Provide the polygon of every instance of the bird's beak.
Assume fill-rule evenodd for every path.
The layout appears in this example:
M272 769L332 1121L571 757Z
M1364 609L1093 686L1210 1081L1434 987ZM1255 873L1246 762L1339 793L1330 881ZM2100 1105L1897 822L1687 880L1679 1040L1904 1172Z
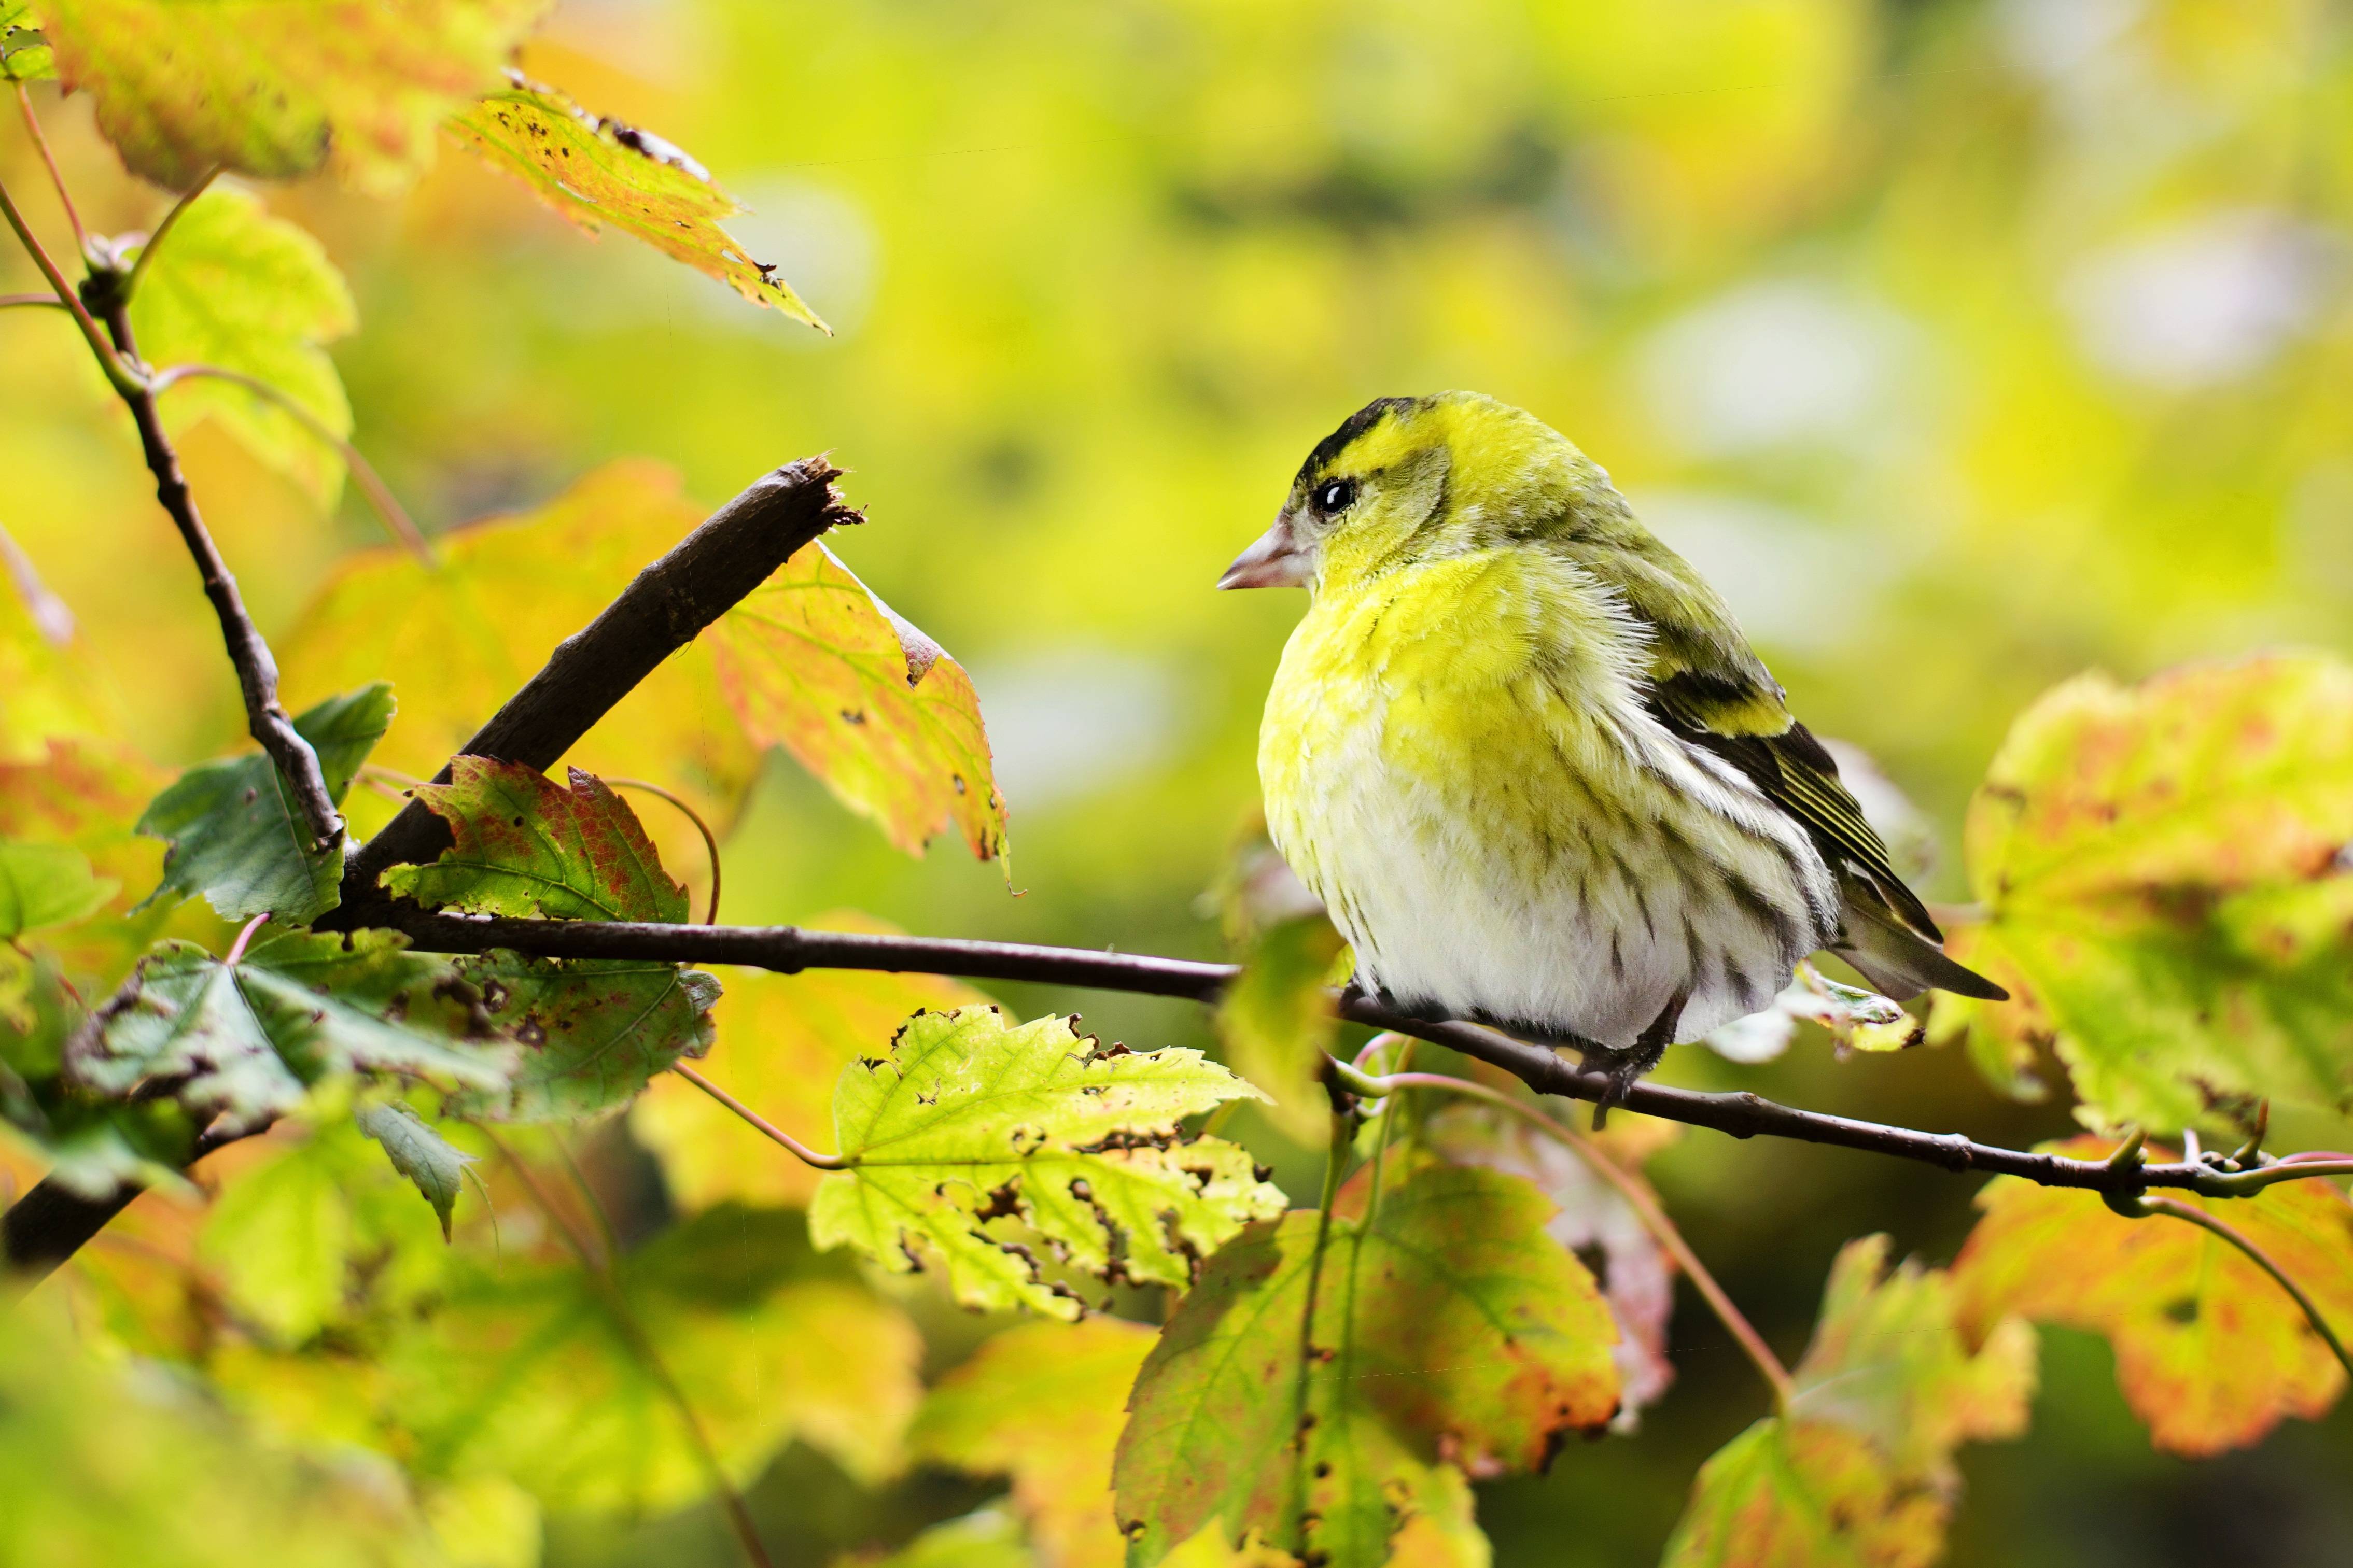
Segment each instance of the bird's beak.
M1311 574L1311 563L1307 552L1300 548L1285 521L1281 518L1262 535L1232 562L1216 585L1220 589L1307 585Z

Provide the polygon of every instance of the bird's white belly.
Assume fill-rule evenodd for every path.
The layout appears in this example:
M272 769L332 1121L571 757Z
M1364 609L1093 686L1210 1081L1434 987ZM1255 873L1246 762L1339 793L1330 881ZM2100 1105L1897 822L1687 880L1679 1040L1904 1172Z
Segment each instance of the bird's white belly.
M1688 1041L1767 1005L1799 960L1825 939L1824 909L1836 910L1828 870L1800 832L1778 822L1740 825L1718 809L1728 793L1736 813L1746 815L1745 784L1703 759L1675 758L1695 795L1682 795L1674 780L1651 780L1631 818L1567 837L1514 830L1509 813L1465 809L1467 801L1508 781L1467 776L1434 784L1385 763L1377 720L1326 731L1305 766L1315 807L1270 816L1276 841L1355 947L1359 982L1406 1005L1538 1033L1569 1033L1609 1047L1629 1047L1679 995L1685 998L1673 1037Z

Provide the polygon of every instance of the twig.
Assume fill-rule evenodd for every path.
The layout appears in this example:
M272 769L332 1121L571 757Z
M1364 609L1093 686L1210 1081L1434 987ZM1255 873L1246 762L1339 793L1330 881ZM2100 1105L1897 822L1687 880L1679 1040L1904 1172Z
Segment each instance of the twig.
M107 335L101 331L77 292L48 255L18 210L4 184L0 184L0 211L48 283L58 304L71 314L111 386L127 400L144 386L143 379L121 360Z
M2168 1215L2201 1227L2234 1247L2271 1277L2299 1305L2314 1330L2353 1381L2353 1357L2327 1321L2321 1308L2284 1269L2242 1232L2196 1206L2170 1197L2147 1195L2139 1201L2142 1213Z
M1135 954L971 940L818 931L789 926L688 926L643 922L564 921L419 912L412 907L385 910L385 923L407 934L422 951L470 953L500 947L546 957L628 959L736 964L783 973L834 969L934 973L1067 985L1213 1003L1239 973L1234 965ZM2245 1195L2281 1180L2353 1173L2353 1164L2275 1163L2237 1173L2180 1161L2121 1172L2105 1163L1983 1144L1958 1133L1931 1133L1788 1107L1747 1092L1704 1093L1646 1082L1636 1083L1619 1102L1628 1110L1743 1137L1765 1135L1893 1155L1957 1172L2015 1175L2045 1185L2123 1194L2148 1186L2187 1188L2212 1196ZM1410 1017L1359 994L1342 996L1339 1012L1351 1020L1436 1043L1502 1068L1542 1093L1591 1101L1613 1091L1609 1079L1548 1048L1517 1041L1479 1025Z
M126 302L133 297L153 258L161 248L163 242L183 216L222 172L217 164L204 172L190 188L180 195L156 227L141 245L138 256L120 286L121 298Z
M728 1475L702 1421L629 1305L608 1260L604 1259L530 1167L487 1127L476 1126L516 1176L577 1258L628 1349L673 1407L702 1462L747 1561L756 1568L774 1568L743 1499Z
M13 84L22 117L33 143L49 177L74 236L78 252L85 256L89 254L89 237L34 109L27 88L23 81Z
M43 293L13 293L0 296L0 310L17 308L47 308L62 310L68 309L65 303L52 294Z
M711 879L704 925L716 925L720 907L722 868L720 850L715 836L703 816L682 797L661 785L639 779L607 776L602 780L607 786L636 790L651 795L667 802L688 818L705 843Z
M1567 1146L1626 1200L1660 1246L1676 1261L1720 1321L1751 1360L1772 1390L1778 1405L1786 1412L1794 1394L1792 1377L1767 1343L1725 1291L1644 1186L1582 1135L1539 1110L1486 1085L1438 1074L1402 1072L1376 1077L1347 1070L1340 1075L1340 1082L1356 1093L1377 1096L1406 1088L1463 1095L1496 1106Z
M315 752L297 731L279 700L276 661L244 605L234 579L202 520L162 423L152 384L142 380L118 388L138 427L146 461L154 478L158 500L174 521L197 566L207 598L215 608L230 659L237 670L250 734L269 754L292 792L296 805L320 847L341 840L345 826L327 789ZM113 347L133 363L138 356L126 305L117 292L101 301ZM93 271L92 281L118 280L121 274Z
M343 458L351 476L392 538L428 568L438 566L438 559L432 546L375 469L349 440L340 436L295 398L265 380L222 367L194 363L178 365L158 372L151 379L151 390L158 397L174 386L188 380L211 379L236 384L274 404L321 442L332 447Z
M838 523L858 521L830 488L839 472L821 458L809 458L765 474L639 574L588 626L559 645L543 667L466 743L462 753L495 758L539 769L552 766L596 721L671 654L759 584L794 552ZM377 886L381 872L394 864L429 862L452 842L448 824L414 801L345 863L341 906L322 920L319 928L342 930L387 923L395 901ZM434 782L447 783L451 775L445 766Z
M849 1162L841 1156L818 1152L780 1129L681 1061L672 1064L670 1070L696 1087L809 1166L822 1170L848 1169Z

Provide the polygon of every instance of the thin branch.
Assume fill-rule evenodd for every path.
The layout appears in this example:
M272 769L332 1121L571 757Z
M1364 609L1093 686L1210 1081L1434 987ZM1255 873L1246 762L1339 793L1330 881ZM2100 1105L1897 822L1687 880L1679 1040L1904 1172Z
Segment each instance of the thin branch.
M46 169L73 233L78 252L86 257L89 253L89 237L33 106L27 88L22 80L15 83L15 92L26 127Z
M807 1165L822 1170L848 1169L849 1162L839 1155L820 1153L783 1131L681 1061L672 1064L670 1070L697 1088Z
M0 310L17 308L45 308L67 310L67 305L54 295L47 293L16 293L0 296Z
M1786 1412L1795 1394L1791 1376L1772 1349L1720 1286L1647 1189L1584 1136L1535 1109L1483 1084L1438 1074L1406 1072L1374 1077L1348 1070L1340 1074L1340 1081L1354 1092L1374 1096L1408 1088L1463 1095L1497 1106L1569 1148L1598 1175L1613 1186L1634 1210L1645 1227L1684 1272L1717 1318L1754 1363L1772 1391L1778 1405Z
M152 234L142 243L138 256L120 286L120 296L126 303L132 299L144 278L153 258L159 251L165 238L190 206L211 184L222 171L217 164L203 173L192 186L179 196Z
M261 396L290 416L315 438L333 448L342 457L352 478L392 538L428 568L439 564L434 549L378 473L353 444L334 431L298 400L265 380L226 368L193 363L174 366L157 373L151 380L152 392L159 397L172 387L187 380L212 379L235 384Z
M608 710L670 655L767 578L790 554L834 525L859 521L830 488L839 472L823 458L810 457L764 475L639 574L590 625L555 647L545 665L463 747L461 752L542 769L552 766ZM345 930L389 922L395 901L377 885L381 871L395 864L429 862L452 842L448 824L415 801L345 863L341 905L320 922L320 929ZM434 782L447 783L451 775L445 766Z
M153 388L143 381L119 389L135 421L160 504L173 519L198 568L204 588L220 624L227 650L237 674L249 732L271 758L294 795L294 804L321 847L341 840L345 826L328 791L314 751L295 729L279 697L275 658L247 611L231 574L203 521L162 422ZM114 348L134 363L138 356L126 305L118 295L104 301L104 314ZM119 279L119 274L93 273L93 279Z
M704 925L717 924L721 893L722 868L720 849L714 834L703 816L682 797L661 785L639 779L607 776L602 781L610 787L632 789L651 795L667 802L688 818L705 843L711 879Z
M2142 1213L2166 1215L2198 1226L2233 1246L2266 1273L2296 1302L2316 1331L2347 1372L2349 1382L2353 1382L2353 1356L2332 1329L2318 1304L2280 1265L2241 1231L2200 1208L2171 1197L2147 1195L2139 1201Z
M22 216L4 184L0 183L0 211L50 286L57 302L71 314L111 386L127 400L145 386L142 378L125 363L105 333L101 331L74 288L63 275Z

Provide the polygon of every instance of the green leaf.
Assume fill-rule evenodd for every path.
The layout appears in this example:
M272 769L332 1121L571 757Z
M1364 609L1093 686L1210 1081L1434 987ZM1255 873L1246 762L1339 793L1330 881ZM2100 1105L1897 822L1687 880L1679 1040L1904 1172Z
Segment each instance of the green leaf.
M568 791L533 769L507 762L463 755L451 759L452 783L417 786L417 797L450 825L456 843L430 866L392 868L380 879L385 889L433 907L522 917L683 922L690 912L685 888L670 879L633 811L596 778L574 767Z
M543 0L413 0L397 8L339 6L331 0L43 0L42 10L58 73L69 89L87 91L96 100L98 123L132 172L173 189L185 188L211 166L269 178L288 178L328 165L346 182L375 194L391 194L423 170L431 156L434 129L461 100L495 84L499 67L546 9Z
M105 1094L124 1095L146 1080L177 1084L176 1098L195 1114L218 1116L228 1131L256 1129L302 1106L312 1085L344 1077L417 1076L448 1087L491 1090L503 1086L512 1067L511 1049L464 1043L438 1028L437 995L454 977L446 962L406 952L406 938L380 931L339 937L291 931L255 943L233 967L185 941L165 941L142 961L131 984L105 1005L69 1048L69 1069L79 1080Z
M68 846L13 842L0 838L0 941L10 941L30 931L78 922L104 906L117 890L118 883L98 879L86 856Z
M1217 1012L1217 1029L1229 1066L1270 1094L1270 1118L1295 1141L1312 1145L1328 1127L1329 1101L1320 1081L1324 1059L1337 1035L1338 1019L1330 988L1332 972L1346 944L1321 910L1279 921L1259 933L1244 959L1240 976L1224 994Z
M142 356L158 368L197 363L249 375L281 391L339 437L350 436L353 416L339 374L322 346L354 331L358 319L347 285L317 240L296 225L272 216L252 193L216 184L181 211L132 301L132 319ZM324 506L332 506L344 475L341 457L290 414L248 389L216 379L190 378L174 385L158 403L169 432L177 435L211 417L262 462L291 478Z
M1810 963L1800 962L1790 983L1764 1011L1732 1021L1704 1037L1706 1044L1728 1059L1748 1065L1772 1059L1788 1048L1800 1021L1820 1026L1841 1058L1852 1052L1888 1052L1920 1044L1925 1037L1921 1024L1899 1004L1887 997L1824 977Z
M467 1168L475 1158L457 1149L406 1105L396 1101L358 1107L354 1113L357 1125L365 1135L379 1143L396 1172L411 1181L432 1207L439 1222L445 1242L450 1237L451 1217Z
M998 1510L987 1509L928 1528L902 1548L880 1561L874 1568L1035 1568L1040 1559L1028 1547L1018 1521ZM1058 1568L1076 1568L1066 1558L1047 1558Z
M67 1042L83 1021L83 1010L54 956L0 943L0 1136L13 1130L16 1142L36 1152L50 1177L83 1195L97 1196L124 1184L184 1185L178 1172L192 1150L195 1129L178 1107L165 1100L121 1105L97 1100L60 1080Z
M53 55L37 18L25 0L0 0L0 79L13 82L48 79L56 75Z
M1956 1293L1952 1278L1910 1261L1886 1271L1887 1239L1877 1235L1849 1243L1834 1262L1814 1341L1797 1370L1788 1415L1755 1423L1704 1466L1662 1561L1666 1568L1750 1568L1754 1565L1836 1563L1923 1568L1937 1560L1960 1481L1951 1456L1959 1443L2014 1437L2024 1430L2034 1384L2035 1336L2021 1320L2004 1319L1973 1352L1956 1328Z
M287 924L306 924L339 903L344 845L313 848L310 828L290 798L290 787L267 754L257 752L194 767L155 798L137 825L139 833L170 841L160 894L203 895L217 914L234 921L267 912ZM395 706L389 685L378 683L320 703L294 719L295 729L314 747L331 798L340 803L357 771L389 723Z
M395 1352L393 1412L416 1442L415 1469L429 1478L492 1472L512 1478L552 1510L607 1513L669 1510L709 1495L709 1472L665 1385L681 1390L734 1485L747 1484L786 1440L797 1436L828 1455L855 1479L871 1483L895 1467L901 1433L920 1400L922 1341L912 1322L847 1274L811 1258L797 1215L725 1205L691 1220L618 1259L609 1288L593 1271L510 1264L460 1281L443 1308Z
M1075 1268L1099 1277L1186 1287L1197 1258L1282 1202L1282 1194L1257 1178L1247 1152L1212 1138L1181 1139L1180 1119L1258 1092L1196 1051L1174 1048L1139 1055L1076 1036L1062 1016L1010 1026L994 1006L912 1017L892 1042L889 1058L855 1060L842 1070L834 1099L837 1140L849 1169L827 1174L810 1208L811 1234L821 1247L851 1245L894 1272L913 1269L919 1251L944 1259L955 1299L970 1307L1007 1309L1022 1304L1063 1319L1077 1316L1081 1304L1065 1290L1040 1282L1037 1261L1006 1221L1024 1222Z
M594 1116L628 1104L653 1077L682 1057L700 1058L710 1050L715 1037L710 1011L720 996L720 983L709 973L670 963L629 961L545 960L497 951L457 961L458 973L480 993L482 1013L492 1026L521 1047L511 1077L492 1090L464 1093L456 1102L465 1114L535 1122Z
M1032 1535L1056 1568L1121 1568L1126 1549L1112 1509L1112 1461L1124 1420L1127 1394L1155 1336L1141 1325L1098 1315L1073 1324L1028 1321L997 1335L934 1388L908 1436L910 1453L977 1474L1011 1476L1013 1500Z
M2103 1334L2114 1347L2118 1384L2158 1448L2191 1458L2256 1444L2285 1415L2317 1421L2345 1391L2345 1373L2292 1299L2241 1251L2203 1229L2163 1215L2130 1220L2109 1210L2098 1195L2004 1178L1989 1183L1977 1200L1983 1213L1954 1266L1963 1327L1977 1333L2010 1313ZM2213 1215L2249 1237L2316 1300L2342 1340L2353 1341L2353 1205L2329 1181L2309 1180L2274 1185L2250 1198L2211 1200L2182 1192L2167 1194ZM2102 1140L2080 1139L2052 1147L2056 1153L2096 1160L2109 1152ZM2170 1161L2179 1155L2152 1147L2149 1158Z
M786 561L765 583L727 611L707 634L726 699L756 744L782 744L851 809L872 819L899 848L917 854L934 835L953 826L982 860L999 856L1006 847L1006 811L995 784L987 738L970 678L937 644L892 612L820 543L812 542Z
M1619 1402L1611 1318L1583 1266L1543 1234L1552 1207L1527 1183L1492 1172L1428 1165L1395 1188L1369 1218L1334 1217L1307 1325L1320 1215L1300 1212L1254 1226L1211 1258L1198 1286L1179 1303L1137 1380L1116 1462L1117 1504L1135 1563L1150 1564L1213 1523L1233 1542L1253 1531L1265 1543L1335 1568L1380 1568L1400 1527L1418 1513L1442 1518L1461 1479L1445 1475L1448 1463L1483 1478L1541 1468L1565 1434L1606 1425Z
M493 166L521 179L547 204L593 234L608 223L687 265L726 283L744 298L830 331L770 266L752 260L720 226L720 220L744 212L690 155L657 136L607 117L591 115L563 92L509 71L510 87L492 93L448 122L454 137Z
M113 736L121 729L119 700L76 627L71 611L44 584L5 530L0 530L0 763L39 763L52 740Z
M1970 806L1966 837L1972 889L1988 915L1954 931L1949 951L2011 991L2005 1004L1938 996L1931 1033L1940 1040L1963 1035L1996 1082L2018 1088L2039 1047L2052 1045L2073 1078L2080 1120L2095 1128L2132 1121L2155 1130L2226 1125L2263 1097L2341 1110L2353 1106L2353 859L2341 852L2353 838L2353 665L2310 653L2182 668L2131 688L2089 674L2052 690L2015 722Z

